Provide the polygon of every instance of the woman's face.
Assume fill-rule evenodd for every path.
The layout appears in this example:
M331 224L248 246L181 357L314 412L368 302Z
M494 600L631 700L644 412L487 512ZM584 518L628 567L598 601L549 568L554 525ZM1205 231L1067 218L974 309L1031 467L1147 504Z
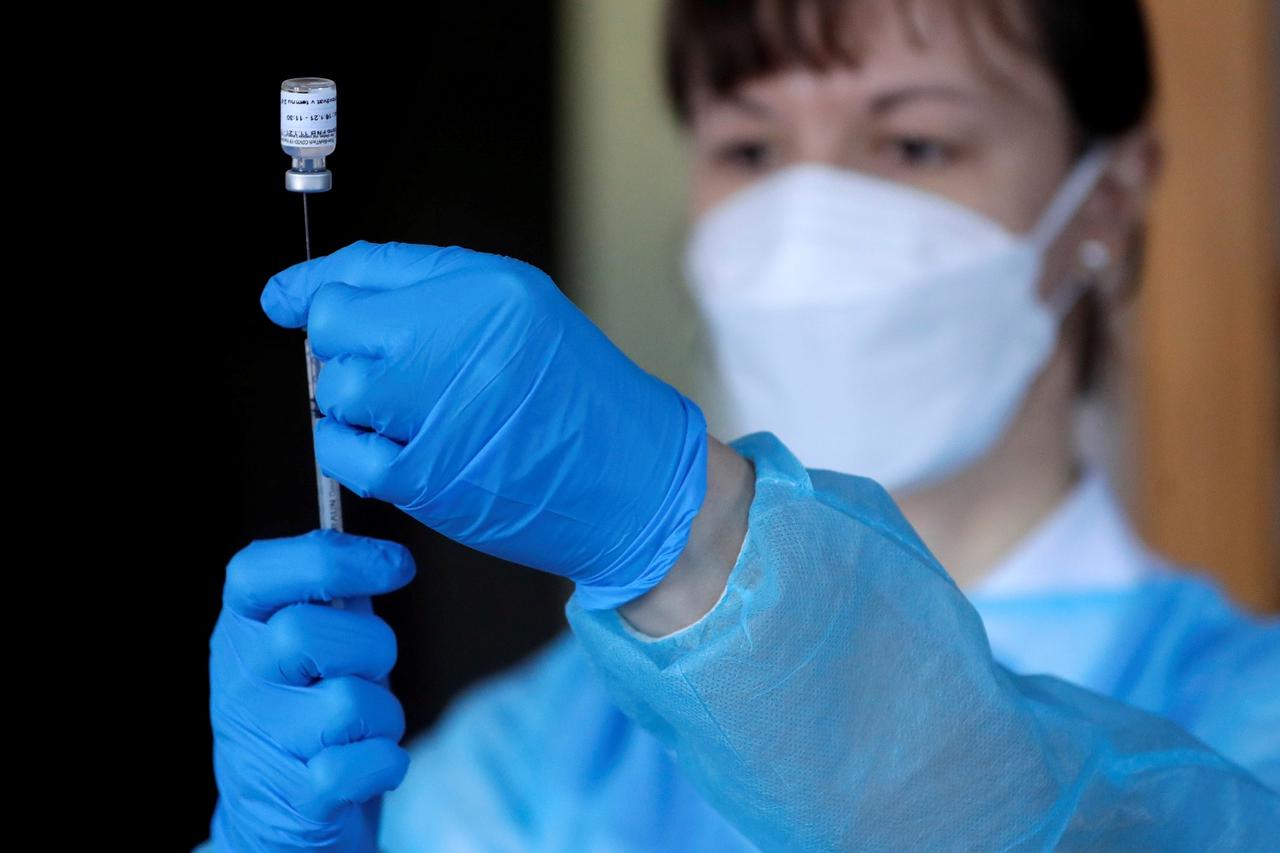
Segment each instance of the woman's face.
M716 99L704 90L693 92L691 123L694 161L693 212L697 217L726 197L782 167L801 162L816 162L868 173L939 194L986 215L1017 233L1030 230L1069 170L1076 147L1071 120L1059 88L1044 65L994 31L979 14L967 29L945 3L912 4L915 38L889 0L863 0L846 19L850 37L857 37L858 66L841 65L825 71L796 67L745 83L728 98Z

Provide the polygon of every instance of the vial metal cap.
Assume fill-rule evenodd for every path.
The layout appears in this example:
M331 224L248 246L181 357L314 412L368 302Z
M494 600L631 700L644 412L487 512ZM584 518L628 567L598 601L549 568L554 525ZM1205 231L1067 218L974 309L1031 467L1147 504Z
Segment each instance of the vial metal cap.
M332 174L330 170L306 171L291 169L285 172L285 187L289 192L306 193L328 192L332 187Z

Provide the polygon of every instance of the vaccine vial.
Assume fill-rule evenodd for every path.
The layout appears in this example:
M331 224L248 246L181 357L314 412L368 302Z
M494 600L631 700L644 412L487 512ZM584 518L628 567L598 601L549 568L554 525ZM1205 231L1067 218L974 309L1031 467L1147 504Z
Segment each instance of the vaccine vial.
M328 191L332 186L332 174L325 166L325 158L336 149L337 86L332 80L314 77L302 77L286 80L281 84L280 99L280 133L282 150L292 158L292 166L285 174L285 188L293 192L308 193Z

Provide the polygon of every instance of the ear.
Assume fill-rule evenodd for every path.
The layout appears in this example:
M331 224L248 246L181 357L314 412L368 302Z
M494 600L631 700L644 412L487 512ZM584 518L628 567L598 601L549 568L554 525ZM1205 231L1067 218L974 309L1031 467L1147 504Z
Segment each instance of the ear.
M1088 222L1091 238L1104 241L1117 257L1121 255L1146 217L1154 187L1163 167L1163 147L1154 129L1145 123L1110 144L1110 163L1100 182L1089 207Z
M1124 280L1128 278L1138 260L1130 256L1138 250L1155 186L1162 171L1164 157L1163 146L1155 130L1145 123L1110 144L1109 165L1088 205L1083 223L1086 240L1105 249L1104 256L1112 259L1105 269L1085 270L1101 277L1101 290L1104 298L1124 288Z

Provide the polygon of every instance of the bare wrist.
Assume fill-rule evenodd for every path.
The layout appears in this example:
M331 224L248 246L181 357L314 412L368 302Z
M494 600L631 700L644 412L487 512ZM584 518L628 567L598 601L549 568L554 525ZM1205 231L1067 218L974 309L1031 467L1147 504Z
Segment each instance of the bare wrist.
M749 509L754 495L754 471L750 462L723 443L708 437L707 493L692 526L687 544L680 558L660 584L642 596L622 606L619 611L634 628L651 636L662 636L689 626L706 614L721 597L746 535Z

